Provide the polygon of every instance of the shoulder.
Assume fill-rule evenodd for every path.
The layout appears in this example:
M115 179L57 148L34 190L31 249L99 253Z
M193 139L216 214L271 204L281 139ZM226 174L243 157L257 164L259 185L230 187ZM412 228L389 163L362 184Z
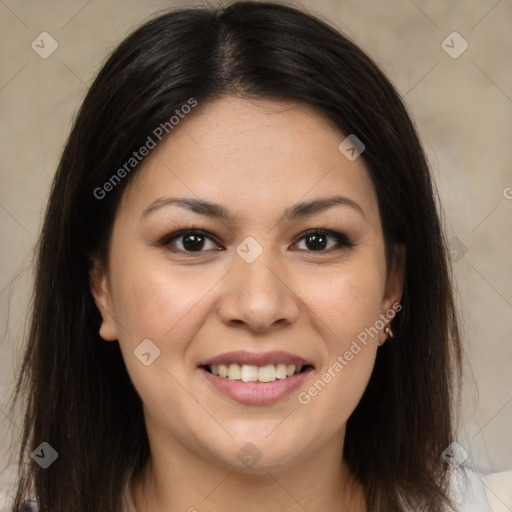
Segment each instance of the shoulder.
M450 481L450 496L452 497L454 504L462 512L492 512L487 497L484 484L481 476L472 470L459 468L451 470Z
M0 486L0 512L13 512L14 506L13 489L10 487L4 487ZM129 485L128 484L124 487L121 499L122 507L123 512L136 512L131 496ZM25 501L23 506L20 510L20 512L38 512L39 509L36 501Z
M464 469L460 468L455 469L451 469L449 475L449 487L448 494L452 501L454 507L453 512L501 512L500 509L491 509L490 507L485 488L481 475L469 469ZM405 500L401 499L402 503L407 512L418 512L415 510L409 509L405 503Z

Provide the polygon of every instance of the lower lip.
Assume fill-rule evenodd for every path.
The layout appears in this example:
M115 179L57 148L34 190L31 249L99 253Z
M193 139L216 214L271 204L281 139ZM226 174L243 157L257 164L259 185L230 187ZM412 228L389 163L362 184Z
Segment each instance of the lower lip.
M210 383L220 392L241 403L251 405L263 405L275 403L281 400L299 388L314 369L310 367L303 372L284 379L276 379L275 381L267 383L243 382L213 375L204 368L198 368L201 372Z

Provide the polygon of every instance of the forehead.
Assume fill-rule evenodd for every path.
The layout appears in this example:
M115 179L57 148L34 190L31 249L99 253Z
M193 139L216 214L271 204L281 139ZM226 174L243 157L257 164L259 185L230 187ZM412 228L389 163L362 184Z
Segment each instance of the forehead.
M226 97L212 103L200 105L188 116L181 120L168 137L159 143L132 179L123 197L121 209L128 207L140 214L153 200L166 195L201 198L224 205L243 218L244 214L259 217L275 208L281 210L296 202L340 194L346 196L360 204L370 218L378 219L377 199L369 174L362 157L350 162L337 148L346 137L325 118L311 108L300 103L285 101L251 100L231 97Z

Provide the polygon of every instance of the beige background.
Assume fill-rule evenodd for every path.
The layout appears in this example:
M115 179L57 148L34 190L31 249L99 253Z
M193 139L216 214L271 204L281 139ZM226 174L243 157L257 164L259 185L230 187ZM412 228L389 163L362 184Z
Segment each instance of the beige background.
M464 323L466 352L472 368L466 379L463 427L457 441L468 451L475 468L485 473L512 469L512 187L512 30L512 0L449 1L391 0L375 1L309 0L300 3L329 20L360 45L381 65L404 96L418 127L435 174L445 214L447 235L459 239L458 252L453 241L454 266ZM10 441L7 432L20 419L8 417L5 400L13 385L13 367L20 355L21 340L27 325L26 308L30 292L32 253L56 165L75 112L105 57L128 32L159 10L191 2L98 0L46 1L0 0L0 243L0 316L1 320L0 400L0 470L10 463L4 450ZM455 60L444 51L440 43L455 30L470 44L467 50ZM30 46L42 31L50 33L60 46L51 56L44 60ZM459 50L461 41L448 39L448 44Z

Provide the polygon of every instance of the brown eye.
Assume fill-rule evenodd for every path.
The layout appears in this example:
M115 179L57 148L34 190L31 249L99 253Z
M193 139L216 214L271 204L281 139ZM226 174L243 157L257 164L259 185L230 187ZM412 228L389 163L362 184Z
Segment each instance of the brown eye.
M185 250L192 251L200 251L204 247L205 241L205 237L200 234L190 233L182 236L182 244Z
M347 238L345 235L334 231L322 229L315 230L310 230L302 236L299 242L303 242L305 247L300 249L312 252L324 252L343 247L352 247L353 245Z
M198 252L196 253L204 252L208 250L221 250L219 246L209 234L200 230L182 230L166 236L162 241L161 245L165 246L176 252Z

